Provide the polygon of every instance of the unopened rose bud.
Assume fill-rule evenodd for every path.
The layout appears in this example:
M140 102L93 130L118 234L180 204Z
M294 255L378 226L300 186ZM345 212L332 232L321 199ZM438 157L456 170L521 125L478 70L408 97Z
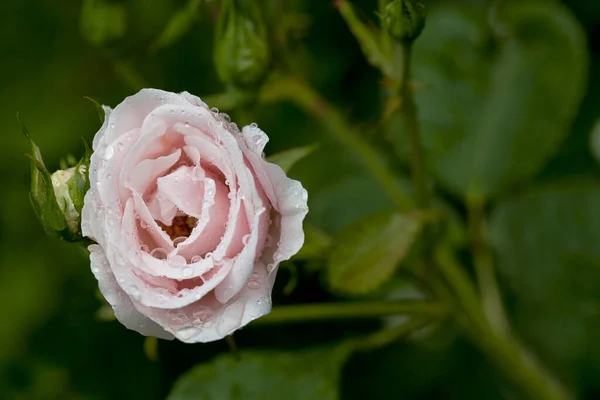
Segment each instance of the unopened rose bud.
M64 216L68 231L75 236L81 236L80 221L81 223L81 209L83 205L83 199L88 186L85 164L63 170L59 170L50 175L58 205Z
M386 6L382 19L383 24L385 28L392 37L400 41L411 42L415 40L420 34L424 28L426 15L426 9L421 0L394 0Z
M224 0L219 17L216 30L214 58L217 71L222 81L235 87L248 89L256 87L262 83L270 68L271 58L267 35L267 31L259 5L253 0Z
M32 151L31 157L31 176L30 199L35 213L47 233L58 236L67 241L79 241L83 239L81 232L81 210L83 206L83 199L89 186L87 171L89 163L89 155L87 155L74 167L64 170L57 171L51 175L44 164L40 150L30 137L25 127L21 124L23 132L30 142Z

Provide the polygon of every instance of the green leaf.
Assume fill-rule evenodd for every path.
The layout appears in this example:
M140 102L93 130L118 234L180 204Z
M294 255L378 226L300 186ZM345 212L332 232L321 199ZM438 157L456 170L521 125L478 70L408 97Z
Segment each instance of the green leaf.
M332 247L328 261L327 280L330 287L337 292L349 294L365 294L375 289L384 282L392 275L399 264L408 254L414 241L422 228L423 218L417 214L408 215L390 211L365 216L346 226L334 237Z
M514 293L513 307L517 326L538 352L568 374L576 375L576 363L585 357L600 360L600 347L593 343L600 333L598 318L600 307L600 292L597 287L600 280L600 248L597 243L600 235L600 184L592 182L565 182L531 191L516 198L501 203L493 214L490 225L492 242L497 253L499 272Z
M309 222L305 222L304 227L305 239L303 247L300 250L293 258L293 260L309 259L321 257L329 248L333 239L324 232Z
M428 20L428 27L414 45L414 79L428 86L416 93L423 140L433 171L446 187L466 197L482 199L502 193L517 183L527 180L537 173L556 151L567 134L582 97L586 82L587 56L584 34L579 24L566 8L557 2L546 2L542 8L535 2L503 2L493 12L470 5L432 7ZM399 132L399 141L405 136ZM492 19L486 21L488 13Z
M295 164L302 159L314 152L318 147L317 145L310 145L291 149L272 155L267 158L269 162L279 165L287 174Z
M97 46L101 46L120 38L125 34L126 26L126 18L125 9L123 5L119 3L113 3L102 0L83 0L80 22L80 26L82 35L90 44Z
M199 0L189 0L185 6L172 15L164 29L150 47L149 52L154 53L160 50L168 47L186 35L191 29L197 20L199 7L202 2Z
M85 96L83 97L93 103L96 108L97 113L101 123L103 123L105 118L105 111L103 107L99 102L92 98L87 96Z
M64 231L67 227L64 215L60 208L56 198L52 181L51 176L44 164L42 156L39 148L32 139L27 129L17 115L17 119L23 134L29 140L32 154L29 156L31 160L31 175L30 200L35 213L47 233L54 234Z
M167 400L281 400L339 400L339 384L341 369L351 350L350 346L341 346L334 349L323 349L298 352L270 351L241 351L239 362L229 354L220 355L210 363L198 365L178 380Z
M369 63L375 67L381 70L383 74L389 77L395 76L393 65L392 53L391 48L384 46L381 40L382 34L375 26L367 26L357 15L353 5L348 0L343 0L339 2L339 10L350 30L356 39Z

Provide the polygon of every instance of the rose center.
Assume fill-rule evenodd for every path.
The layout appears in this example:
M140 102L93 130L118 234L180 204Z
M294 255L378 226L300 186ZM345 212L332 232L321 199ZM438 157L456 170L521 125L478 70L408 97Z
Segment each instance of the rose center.
M168 226L157 220L157 224L160 226L163 231L167 233L172 240L181 237L189 237L197 223L197 218L187 215L174 216L171 226Z

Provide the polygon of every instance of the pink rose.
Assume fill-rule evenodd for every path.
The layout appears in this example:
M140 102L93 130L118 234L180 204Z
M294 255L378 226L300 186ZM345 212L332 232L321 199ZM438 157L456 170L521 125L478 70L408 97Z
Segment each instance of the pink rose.
M99 244L89 246L92 270L106 299L112 306L119 321L128 328L146 335L167 338L176 337L183 342L206 342L220 339L271 310L270 294L279 262L291 258L301 247L304 239L302 222L307 212L307 192L299 182L288 178L280 167L265 161L262 151L269 138L254 124L244 127L240 133L236 125L211 110L197 97L186 92L178 94L153 89L145 89L125 100L112 111L107 106L105 122L94 138L90 170L90 189L86 195L82 215L82 233Z

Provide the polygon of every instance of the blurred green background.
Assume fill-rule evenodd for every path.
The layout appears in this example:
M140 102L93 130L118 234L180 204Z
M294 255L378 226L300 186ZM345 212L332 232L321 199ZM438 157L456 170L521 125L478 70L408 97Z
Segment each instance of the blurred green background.
M195 21L187 34L166 48L148 51L173 15L189 2L128 0L108 3L122 6L125 17L122 36L103 48L90 44L81 34L82 1L3 1L0 28L0 132L0 303L0 399L162 399L168 394L178 376L196 364L228 351L226 343L187 345L175 342L159 342L157 359L150 360L144 352L144 338L114 322L101 322L95 314L102 305L84 250L45 235L31 208L27 196L29 180L28 145L14 118L17 111L41 149L50 170L58 169L59 158L67 153L82 155L81 137L90 142L99 125L95 109L83 96L89 96L112 107L143 86L208 95L224 91L212 64L213 32L219 0L197 2ZM585 46L589 51L589 78L581 107L559 150L533 178L504 195L505 204L495 216L500 264L510 264L500 276L507 305L524 340L583 399L600 398L600 346L596 343L600 329L600 229L600 193L596 188L599 168L590 151L590 136L600 112L600 3L587 0L563 1L587 35ZM451 325L444 325L421 341L395 344L375 351L353 355L341 371L340 391L342 399L492 399L515 398L504 380L479 351L455 333ZM365 136L372 134L382 106L380 73L369 65L333 2L322 0L280 0L289 16L276 21L275 26L291 26L296 69L351 120ZM271 137L266 154L317 142L323 147L293 169L291 175L302 180L310 195L310 221L330 235L356 218L391 206L390 201L356 161L328 138L320 123L288 103L257 106L253 118ZM376 327L376 322L311 324L288 327L248 327L235 335L240 349L295 349L330 344ZM282 293L289 274L283 269L275 292L275 304L334 299L312 273L303 273L301 264L300 283L290 296ZM425 1L451 19L453 11L471 7L470 2ZM473 81L479 76L478 65L459 47L451 55L471 68ZM364 17L376 21L376 1L353 1ZM425 27L442 37L464 28L450 22ZM460 216L465 210L453 190L438 191ZM557 262L553 250L570 241L576 243L565 251L569 259ZM423 114L436 113L436 104L419 101ZM535 194L537 185L557 185L552 193ZM434 68L444 61L433 57L419 61ZM475 119L479 112L476 105L466 114ZM552 267L556 273L546 280L540 278ZM520 113L519 99L515 97L513 114ZM480 12L481 24L486 24L487 13ZM533 194L517 197L531 186ZM263 375L264 385L270 385L270 375ZM561 187L563 180L576 183ZM544 196L552 197L545 207ZM445 144L433 142L433 149Z

